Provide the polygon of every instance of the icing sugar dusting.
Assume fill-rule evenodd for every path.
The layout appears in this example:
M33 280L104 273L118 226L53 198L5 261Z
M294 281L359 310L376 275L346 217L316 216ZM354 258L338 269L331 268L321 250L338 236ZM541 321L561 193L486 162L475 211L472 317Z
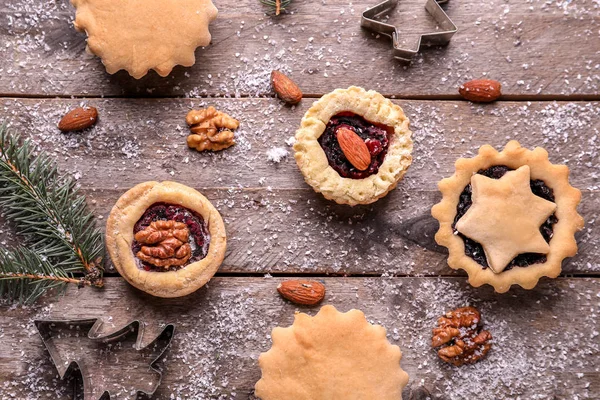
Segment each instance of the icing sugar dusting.
M600 107L599 102L504 102L483 106L451 101L398 101L411 120L415 145L413 165L397 189L376 205L348 209L326 201L307 187L286 147L293 143L293 134L311 100L305 99L293 109L272 98L269 73L276 68L290 75L300 84L319 88L314 93L359 83L386 93L409 90L431 94L454 93L459 83L482 76L501 79L506 92L530 95L553 93L564 95L599 93L600 69L596 53L563 47L564 58L539 49L540 40L529 40L534 14L566 27L588 50L597 38L598 0L531 0L519 3L496 0L478 3L486 17L476 17L463 31L473 33L466 47L455 40L449 50L432 49L419 54L410 68L389 61L389 42L379 51L377 39L361 31L356 22L366 4L342 5L337 2L298 2L303 11L313 7L323 16L334 6L334 20L315 32L300 13L275 22L260 15L221 20L220 32L231 30L232 37L216 37L213 45L198 51L198 64L191 69L176 68L173 76L160 80L152 74L141 83L107 74L97 57L85 53L85 36L72 30L73 9L65 2L17 0L1 5L0 20L7 43L0 43L0 83L5 94L70 95L95 97L89 100L40 98L0 99L0 110L12 126L58 159L61 169L76 176L98 218L103 218L123 191L140 181L173 179L201 189L218 208L229 227L229 252L221 271L228 273L257 273L432 275L449 274L444 254L429 249L407 233L407 224L428 214L437 197L438 179L452 174L455 159L474 155L478 147L488 142L499 148L514 137L529 148L543 144L554 163L566 163L571 169L571 183L582 190L586 227L578 239L586 251L564 264L564 273L599 273L597 228L600 152L598 138ZM436 399L597 399L599 297L597 281L580 278L563 284L545 282L539 290L495 296L450 279L426 278L411 286L405 279L382 278L352 278L339 285L332 282L328 300L343 310L356 306L385 328L404 352L403 365L411 374L411 385L424 385ZM221 287L192 314L179 317L176 342L167 356L165 380L157 399L247 399L260 375L256 359L271 346L269 332L274 326L291 324L295 307L280 303L270 289L232 276L232 283ZM70 383L60 381L46 354L41 352L32 319L46 314L1 308L0 353L17 376L0 382L0 399L70 398ZM488 358L479 364L457 368L440 363L429 344L435 319L449 309L468 304L479 307L496 343ZM201 154L187 149L185 115L190 109L214 105L242 122L233 147L223 152ZM89 131L65 135L55 128L60 117L73 106L88 103L100 108L100 123ZM473 63L482 48L497 48L487 63ZM2 226L2 246L17 239ZM554 76L547 73L548 59L556 64ZM348 52L348 47L365 48L365 55ZM176 98L128 98L142 95L180 97ZM371 68L368 74L356 74L367 65ZM105 95L128 97L101 99ZM14 337L24 329L25 338Z
M280 147L276 147L269 149L267 152L267 156L268 160L274 162L274 163L278 163L280 162L289 155L289 153L287 149Z
M500 400L529 399L537 400L572 399L595 399L599 388L595 375L600 349L598 318L600 314L600 292L595 279L544 280L532 291L516 289L505 295L494 294L491 288L472 288L461 278L379 278L320 278L328 288L324 304L331 304L343 312L355 307L362 310L370 322L385 327L390 341L402 349L401 367L410 375L409 388L421 386L427 389L435 400L455 400L479 398ZM263 277L217 278L195 295L192 305L188 299L160 301L152 306L169 304L175 309L186 311L177 319L175 338L161 365L165 377L154 399L250 399L255 381L260 378L259 355L271 347L270 331L275 327L292 325L295 310L314 315L319 308L298 308L276 295L276 288L281 279L268 276ZM431 346L431 335L437 319L447 311L465 305L476 306L481 312L484 326L493 336L493 346L488 356L475 364L455 367L441 361ZM51 362L36 351L27 351L11 344L11 340L1 340L0 351L18 364L27 366L14 378L0 382L0 399L36 399L52 393L56 399L69 398L66 394L70 384L53 378L56 373ZM147 299L129 296L127 307L117 306L122 299L119 295L126 284L117 278L109 278L107 284L108 296L93 292L88 299L104 307L92 311L112 326L119 321L139 317L141 308L154 317L149 323L161 326L172 318L170 309L148 310ZM16 331L21 332L20 343L28 349L40 345L32 320L77 314L77 310L64 310L58 306L5 310L10 316L0 328L0 338L6 339ZM564 309L579 309L587 312L564 314Z

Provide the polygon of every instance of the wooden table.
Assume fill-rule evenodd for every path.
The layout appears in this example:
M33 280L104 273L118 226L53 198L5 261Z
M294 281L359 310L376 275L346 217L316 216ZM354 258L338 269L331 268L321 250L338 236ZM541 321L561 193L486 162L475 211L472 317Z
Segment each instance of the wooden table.
M392 59L390 41L360 29L360 12L377 1L297 0L287 13L277 18L266 16L258 0L215 0L221 14L211 27L213 43L197 52L197 64L191 68L178 68L164 80L152 73L138 82L122 72L108 76L98 58L85 53L85 36L72 29L74 11L67 1L19 0L0 4L0 117L58 158L60 167L77 178L101 227L118 196L134 185L145 180L174 180L201 190L224 216L229 239L226 260L211 283L186 299L158 300L131 288L110 268L104 290L70 288L64 297L47 297L33 307L0 305L0 399L71 399L73 382L59 380L33 324L35 318L103 317L107 331L138 317L148 322L147 341L167 322L176 323L176 336L166 359L164 379L154 399L248 399L260 373L256 357L270 347L270 329L291 324L295 309L314 314L317 310L298 308L282 300L275 291L278 282L296 276L317 277L327 285L326 303L345 311L355 307L388 329L389 339L403 349L402 367L410 374L410 389L423 385L438 399L600 399L600 228L597 222L600 205L600 6L597 0L563 1L464 0L451 2L445 7L460 29L448 47L424 50L409 67ZM580 209L587 226L578 236L580 254L564 263L561 278L544 280L531 292L515 288L502 296L487 287L470 288L463 273L447 268L445 252L431 239L437 227L428 212L440 198L435 183L452 172L455 159L472 155L485 142L498 147L515 138L527 147L545 146L552 162L569 164L572 184L584 192ZM415 141L414 163L397 189L374 205L350 208L327 201L306 186L287 145L311 101L334 89L351 85L376 89L402 106L410 119ZM478 306L495 341L490 357L476 365L457 368L443 364L430 347L431 327L445 310L468 304ZM241 120L237 146L216 154L196 153L185 146L187 110L212 105ZM482 76L503 82L503 100L486 106L461 101L456 90L461 83ZM406 0L393 14L390 21L401 23L407 40L435 27L423 10L423 0ZM101 122L85 133L61 134L55 124L68 109L83 103L98 107ZM303 88L306 99L291 109L273 98L267 78L273 68L288 72ZM266 155L273 148L286 148L291 154L277 164ZM6 228L4 240L14 239Z

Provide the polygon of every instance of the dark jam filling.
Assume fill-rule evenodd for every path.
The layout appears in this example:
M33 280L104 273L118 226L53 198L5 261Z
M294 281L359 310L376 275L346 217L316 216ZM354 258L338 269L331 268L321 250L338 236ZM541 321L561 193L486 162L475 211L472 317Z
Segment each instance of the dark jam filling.
M376 125L367 121L363 118L350 112L343 112L332 117L326 126L325 130L318 140L327 157L330 166L341 176L345 178L362 179L377 173L380 167L383 162L389 146L389 132L385 128ZM337 140L336 132L339 127L345 127L351 129L364 140L371 155L371 162L368 168L363 171L356 169L346 158Z
M150 206L135 225L133 231L134 235L138 232L148 227L152 222L160 220L171 220L185 223L190 231L189 242L192 249L192 255L186 265L203 259L207 254L210 241L210 236L208 232L207 226L202 216L193 211L181 206L164 203L156 203ZM162 272L178 270L186 266L170 266L169 268L157 267L138 259L140 264L144 270ZM142 246L135 238L132 244L132 250L135 256L140 250Z
M455 232L464 240L465 246L465 254L473 259L485 269L489 266L482 246L477 242L468 238L455 230L455 226L458 220L465 214L472 204L472 191L471 184L468 184L461 194L457 209L457 213L452 226ZM546 262L546 255L535 253L523 253L514 258L509 264L505 270L511 269L514 267L526 267L533 264ZM544 199L555 202L555 198L552 189L547 186L542 180L531 180L530 185L532 192L536 195ZM553 226L558 220L554 213L540 226L540 231L545 240L549 243L553 235ZM478 173L493 179L499 179L512 169L505 166L495 166L487 169L478 171Z

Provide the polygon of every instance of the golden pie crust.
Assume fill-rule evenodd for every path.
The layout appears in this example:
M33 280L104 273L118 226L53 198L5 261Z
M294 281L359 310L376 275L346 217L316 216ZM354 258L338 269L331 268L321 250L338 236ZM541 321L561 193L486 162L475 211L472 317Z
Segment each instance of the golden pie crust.
M192 66L195 62L195 49L200 46L207 46L212 38L207 26L217 17L217 10L211 0L128 0L124 1L106 0L70 0L76 8L75 28L79 31L88 33L87 50L100 57L108 73L112 74L123 69L136 79L143 77L151 68L161 76L167 76L175 65Z
M332 305L325 305L314 317L298 312L292 326L286 328L276 327L272 333L273 348L259 356L259 364L262 371L262 377L255 385L255 395L263 400L330 400L334 399L353 400L397 400L402 398L402 390L408 382L408 374L400 368L400 362L402 355L399 347L389 343L386 337L386 330L382 326L370 324L366 319L364 313L358 310L351 310L345 313L338 312Z
M226 249L226 235L223 221L219 213L209 201L196 190L178 183L166 181L164 182L145 182L137 185L122 195L113 208L108 219L106 229L106 246L116 269L131 285L154 296L168 298L185 296L197 290L209 281L222 263ZM150 206L160 202L182 206L198 213L203 217L210 235L210 241L207 256L201 260L191 263L176 271L147 271L139 267L139 262L131 249L134 238L133 227Z
M442 180L438 185L443 197L441 201L432 208L432 214L439 222L440 227L435 237L437 243L449 249L448 265L452 268L465 270L469 277L469 283L476 288L484 284L491 284L497 292L502 293L508 291L512 284L516 284L526 289L532 289L543 276L554 278L560 274L562 262L565 258L574 256L577 252L575 233L583 228L584 224L583 218L576 211L581 199L581 192L570 185L568 180L569 168L564 165L556 165L549 162L547 150L537 147L532 151L522 147L514 140L509 142L500 153L487 144L480 148L477 156L469 159L463 158L457 160L455 166L456 170L453 176ZM501 165L516 170L523 166L529 166L531 179L544 181L547 186L553 190L556 204L555 216L559 219L553 226L553 236L549 243L549 249L546 262L532 264L525 267L517 267L497 273L493 272L491 268L484 268L471 258L465 254L465 247L463 239L455 233L452 225L456 215L461 193L478 171ZM490 215L490 220L499 216ZM511 216L501 216L507 218Z
M325 198L341 204L355 205L360 204L370 204L383 197L396 186L405 174L412 161L411 155L413 146L409 122L402 109L377 92L353 86L347 89L337 89L316 101L305 114L301 122L301 126L295 134L296 142L294 146L296 161L306 181L315 191L323 194ZM362 179L342 178L329 164L327 157L318 140L325 130L327 124L332 117L343 112L351 112L360 116L371 123L383 125L393 128L387 153L377 173Z

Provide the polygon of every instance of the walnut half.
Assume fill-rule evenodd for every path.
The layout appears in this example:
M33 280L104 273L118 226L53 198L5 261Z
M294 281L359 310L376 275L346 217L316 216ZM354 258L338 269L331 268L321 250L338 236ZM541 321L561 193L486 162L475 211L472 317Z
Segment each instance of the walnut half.
M485 356L491 348L492 334L486 330L482 330L480 313L475 307L463 307L448 312L446 315L438 319L438 327L433 330L432 347L438 347L443 346L438 352L438 356L443 360L454 365L458 366L468 363L475 363Z
M160 220L152 222L149 226L135 234L135 239L143 245L140 250L136 255L139 259L157 267L167 268L171 266L180 266L186 264L191 257L191 247L188 242L189 236L189 229L185 223L174 221L164 221Z
M229 147L235 143L233 130L239 128L239 121L222 112L216 110L213 106L199 110L193 110L188 113L185 120L190 127L191 134L187 138L187 143L189 147L201 151L207 150L218 151Z

